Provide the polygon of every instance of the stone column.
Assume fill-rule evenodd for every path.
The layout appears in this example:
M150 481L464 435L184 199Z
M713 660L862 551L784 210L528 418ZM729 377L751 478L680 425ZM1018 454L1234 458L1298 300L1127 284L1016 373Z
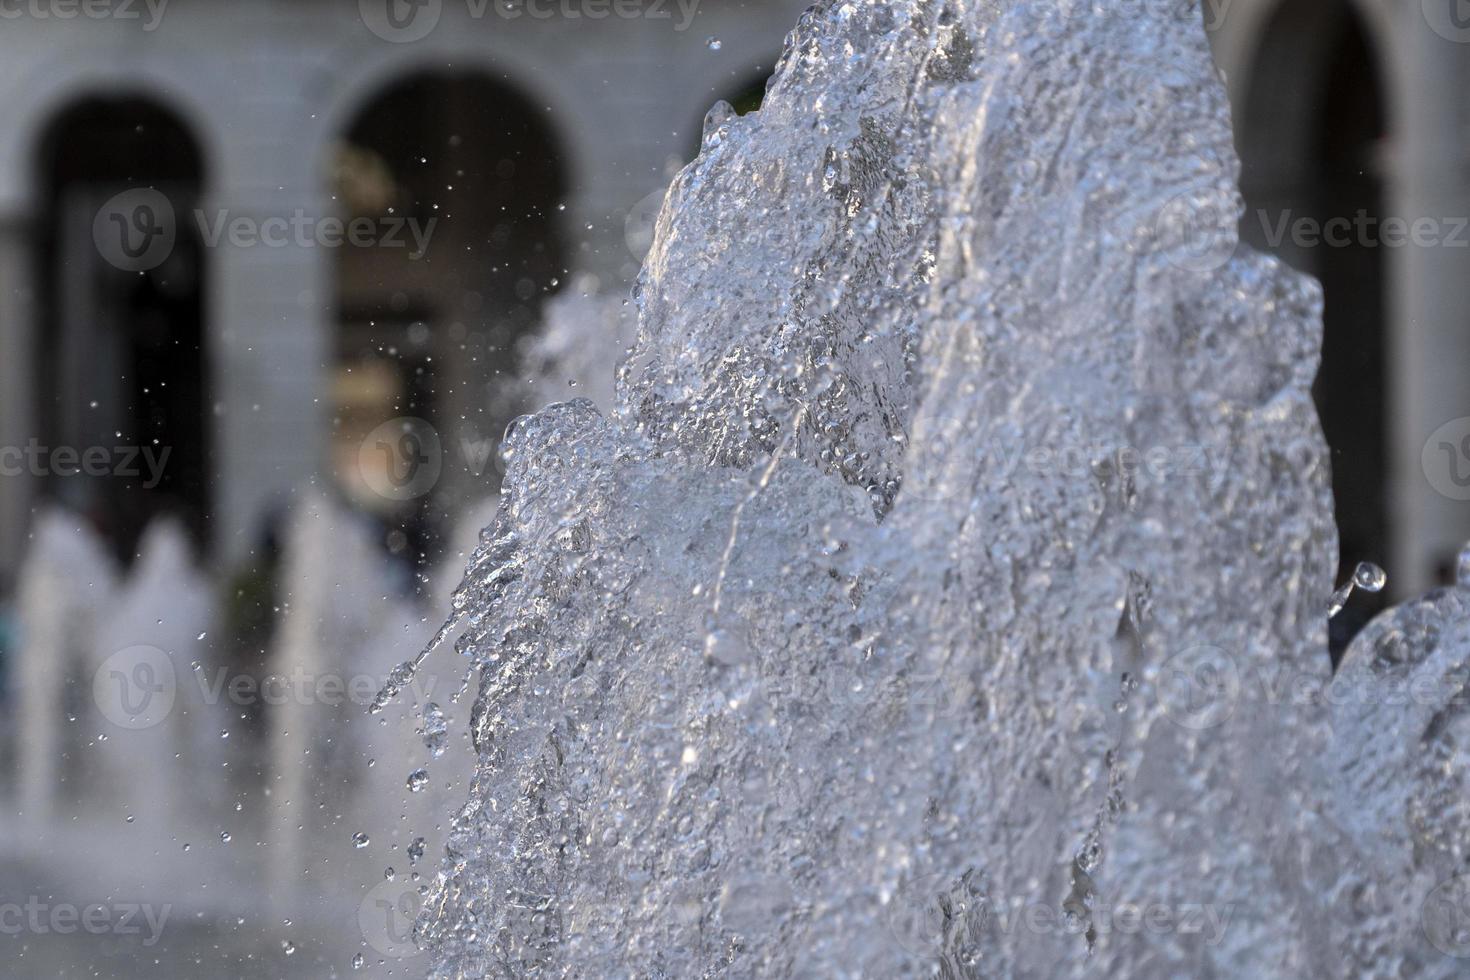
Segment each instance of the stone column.
M227 563L241 559L256 542L262 515L272 503L286 501L324 472L326 414L330 403L326 366L330 356L328 256L322 247L234 244L227 233L212 248L206 243L212 406L214 425L214 550ZM270 192L235 195L203 206L211 227L224 209L230 218L249 218L255 228L268 218L290 218L298 211L317 219L327 212L317 194Z

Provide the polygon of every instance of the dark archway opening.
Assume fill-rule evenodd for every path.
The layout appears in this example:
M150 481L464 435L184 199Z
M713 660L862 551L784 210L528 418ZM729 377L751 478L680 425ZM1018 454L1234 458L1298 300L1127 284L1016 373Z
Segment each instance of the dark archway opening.
M95 97L76 103L58 115L43 134L38 161L44 196L36 240L41 329L38 346L39 444L51 451L42 467L43 493L89 516L122 561L131 561L144 526L161 513L183 520L201 549L206 542L210 500L210 434L204 301L206 265L193 216L206 177L200 148L180 120L165 108L143 98Z
M348 216L415 221L428 245L422 250L353 244L340 250L338 263L334 457L340 481L356 502L382 520L385 547L414 567L436 558L460 510L498 490L500 472L490 451L521 407L517 351L520 340L540 322L543 302L567 280L568 249L562 237L562 214L568 189L561 152L544 112L494 77L470 71L431 71L404 78L369 100L343 133L334 162L334 188L339 205ZM371 489L376 480L363 477L359 449L365 436L390 419L425 419L437 433L442 454L442 473L431 487L413 488L410 499L390 499ZM394 460L390 452L381 462L388 468L413 460Z
M1289 0L1274 15L1252 72L1247 103L1237 122L1242 154L1242 185L1247 207L1241 235L1254 246L1271 251L1321 281L1325 295L1323 357L1314 393L1331 453L1334 492L1344 575L1360 561L1383 562L1390 553L1387 424L1389 372L1386 365L1384 248L1379 237L1385 201L1379 163L1389 134L1377 64L1365 27L1348 1ZM1334 658L1369 619L1386 605L1387 596L1360 596L1331 623Z
M736 113L742 116L759 110L763 104L770 77L769 73L761 72L758 68L758 73L739 88L732 90L732 94L726 98Z

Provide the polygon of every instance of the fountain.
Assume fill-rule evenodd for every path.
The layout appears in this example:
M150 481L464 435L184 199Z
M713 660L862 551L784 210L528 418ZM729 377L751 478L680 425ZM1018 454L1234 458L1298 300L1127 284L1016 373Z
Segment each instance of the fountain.
M438 976L1459 976L1466 935L1464 717L1466 591L1453 589L1380 618L1331 674L1325 619L1337 558L1326 450L1309 392L1318 361L1322 294L1315 283L1236 243L1237 171L1226 104L1195 5L1174 0L824 0L793 32L760 113L710 112L701 155L672 186L637 292L640 333L607 416L585 400L553 405L511 427L503 505L474 555L445 630L470 662L477 769L417 927ZM380 694L380 705L407 686L435 642Z
M395 595L390 571L364 522L320 494L307 494L291 527L283 585L286 602L278 648L273 651L272 672L279 681L269 703L266 722L270 760L269 889L274 901L320 910L323 919L334 917L342 894L383 880L384 866L405 868L394 893L408 889L407 851L420 835L438 842L437 818L464 781L465 753L432 732L442 711L456 716L457 679L424 673L414 688L415 709L370 717L364 708L403 643L421 641L431 629L410 601ZM426 782L410 788L409 774L426 771ZM376 948L385 944L370 932L360 937ZM412 951L378 948L376 952L401 957Z
M197 826L222 808L227 795L217 781L198 778L221 770L227 755L218 733L230 723L224 704L210 703L201 685L193 683L194 666L206 658L208 631L214 628L216 613L214 584L194 567L188 534L180 522L165 518L148 527L139 543L137 564L118 586L111 602L101 605L87 675L91 682L83 731L118 735L96 743L95 751L80 754L89 771L85 781L95 798L81 809L101 811L116 820L123 814L150 829L173 825ZM175 777L178 769L195 775L191 781Z
M108 976L154 975L162 964L187 964L212 976L321 976L344 970L354 957L389 963L396 976L417 974L426 958L409 939L426 854L442 849L445 813L463 796L469 768L468 741L450 725L468 711L455 665L416 677L413 702L370 716L365 709L406 644L422 644L434 628L387 567L370 527L321 494L302 494L286 545L277 598L281 627L263 641L259 665L237 659L218 609L222 586L193 563L188 535L180 523L162 517L143 533L136 562L121 572L88 522L61 510L43 510L21 575L21 655L17 658L16 773L0 787L0 870L9 895L82 905L113 895L163 919L156 934L118 935L116 948L103 948L89 935L49 933L29 936L5 975L54 976L83 964ZM446 602L453 583L437 570L426 576L426 594ZM488 515L473 515L472 541Z
M16 686L18 695L17 730L25 732L27 743L18 754L16 796L20 811L31 826L42 827L54 822L61 810L63 782L56 763L66 755L68 736L62 710L69 680L75 676L85 677L95 617L93 610L109 601L115 588L116 568L99 541L73 520L47 510L38 516L35 542L20 576L19 608L25 611L21 633L33 654L18 659Z

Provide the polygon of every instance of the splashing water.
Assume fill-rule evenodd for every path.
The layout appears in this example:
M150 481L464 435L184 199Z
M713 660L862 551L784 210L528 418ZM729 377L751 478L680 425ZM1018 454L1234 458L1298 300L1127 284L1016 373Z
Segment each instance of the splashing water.
M1380 593L1387 584L1387 576L1383 569L1373 563L1363 562L1358 564L1352 577L1332 594L1328 606L1328 618L1334 617L1343 609L1356 590L1372 593Z
M413 771L409 774L406 780L406 786L412 792L417 793L422 791L427 786L429 779L429 773L424 769L420 768Z
M1470 735L1453 682L1407 714L1382 692L1415 676L1470 684L1463 587L1381 617L1346 654L1342 670L1364 697L1333 698L1323 605L1337 560L1326 452L1308 390L1318 363L1321 297L1316 284L1236 245L1237 173L1225 101L1194 5L1162 0L1113 5L1073 0L830 0L811 9L791 36L760 113L710 112L701 156L672 186L638 290L639 338L607 418L585 400L550 406L507 433L505 495L433 648L456 634L477 678L468 728L480 763L416 930L440 977L1456 976L1469 779L1458 745ZM395 672L382 702L409 682L429 650Z
M424 707L423 714L422 737L431 757L436 759L443 756L447 748L449 721L442 709L435 702L430 702Z

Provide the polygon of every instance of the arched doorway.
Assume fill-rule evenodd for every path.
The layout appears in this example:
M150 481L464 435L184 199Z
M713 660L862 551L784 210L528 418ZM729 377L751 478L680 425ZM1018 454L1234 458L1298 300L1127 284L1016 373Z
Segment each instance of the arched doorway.
M380 221L402 219L417 227L424 249L349 244L338 252L334 459L344 485L357 502L383 520L386 547L415 566L434 557L461 507L494 493L500 479L493 450L522 401L517 369L519 341L540 322L542 303L567 280L568 251L561 235L567 184L561 151L542 110L516 91L486 74L470 71L425 71L397 81L367 101L343 132L334 160L333 193L347 215ZM379 444L384 456L362 455L362 445L380 426L405 417L428 422L432 436L412 428ZM438 475L430 481L403 481L432 450L429 440L437 438ZM362 468L380 464L390 471L408 466L391 485L403 493L374 492L384 484Z
M1380 228L1385 215L1381 163L1389 134L1377 61L1366 25L1349 1L1286 0L1270 19L1249 77L1248 95L1236 121L1242 159L1242 189L1247 205L1241 236L1255 247L1271 251L1321 281L1325 294L1323 359L1314 393L1330 449L1343 570L1351 570L1358 561L1384 562L1390 554L1388 494L1387 357L1385 310L1385 257ZM1335 652L1382 607L1387 597L1360 596L1332 623Z
M99 96L77 101L54 118L41 139L37 171L42 181L42 206L36 241L39 304L37 445L46 451L40 474L43 493L89 516L121 559L131 560L143 528L158 513L181 517L200 547L205 543L210 499L209 473L208 368L204 321L206 263L193 219L205 178L201 150L183 123L169 110L146 98Z

